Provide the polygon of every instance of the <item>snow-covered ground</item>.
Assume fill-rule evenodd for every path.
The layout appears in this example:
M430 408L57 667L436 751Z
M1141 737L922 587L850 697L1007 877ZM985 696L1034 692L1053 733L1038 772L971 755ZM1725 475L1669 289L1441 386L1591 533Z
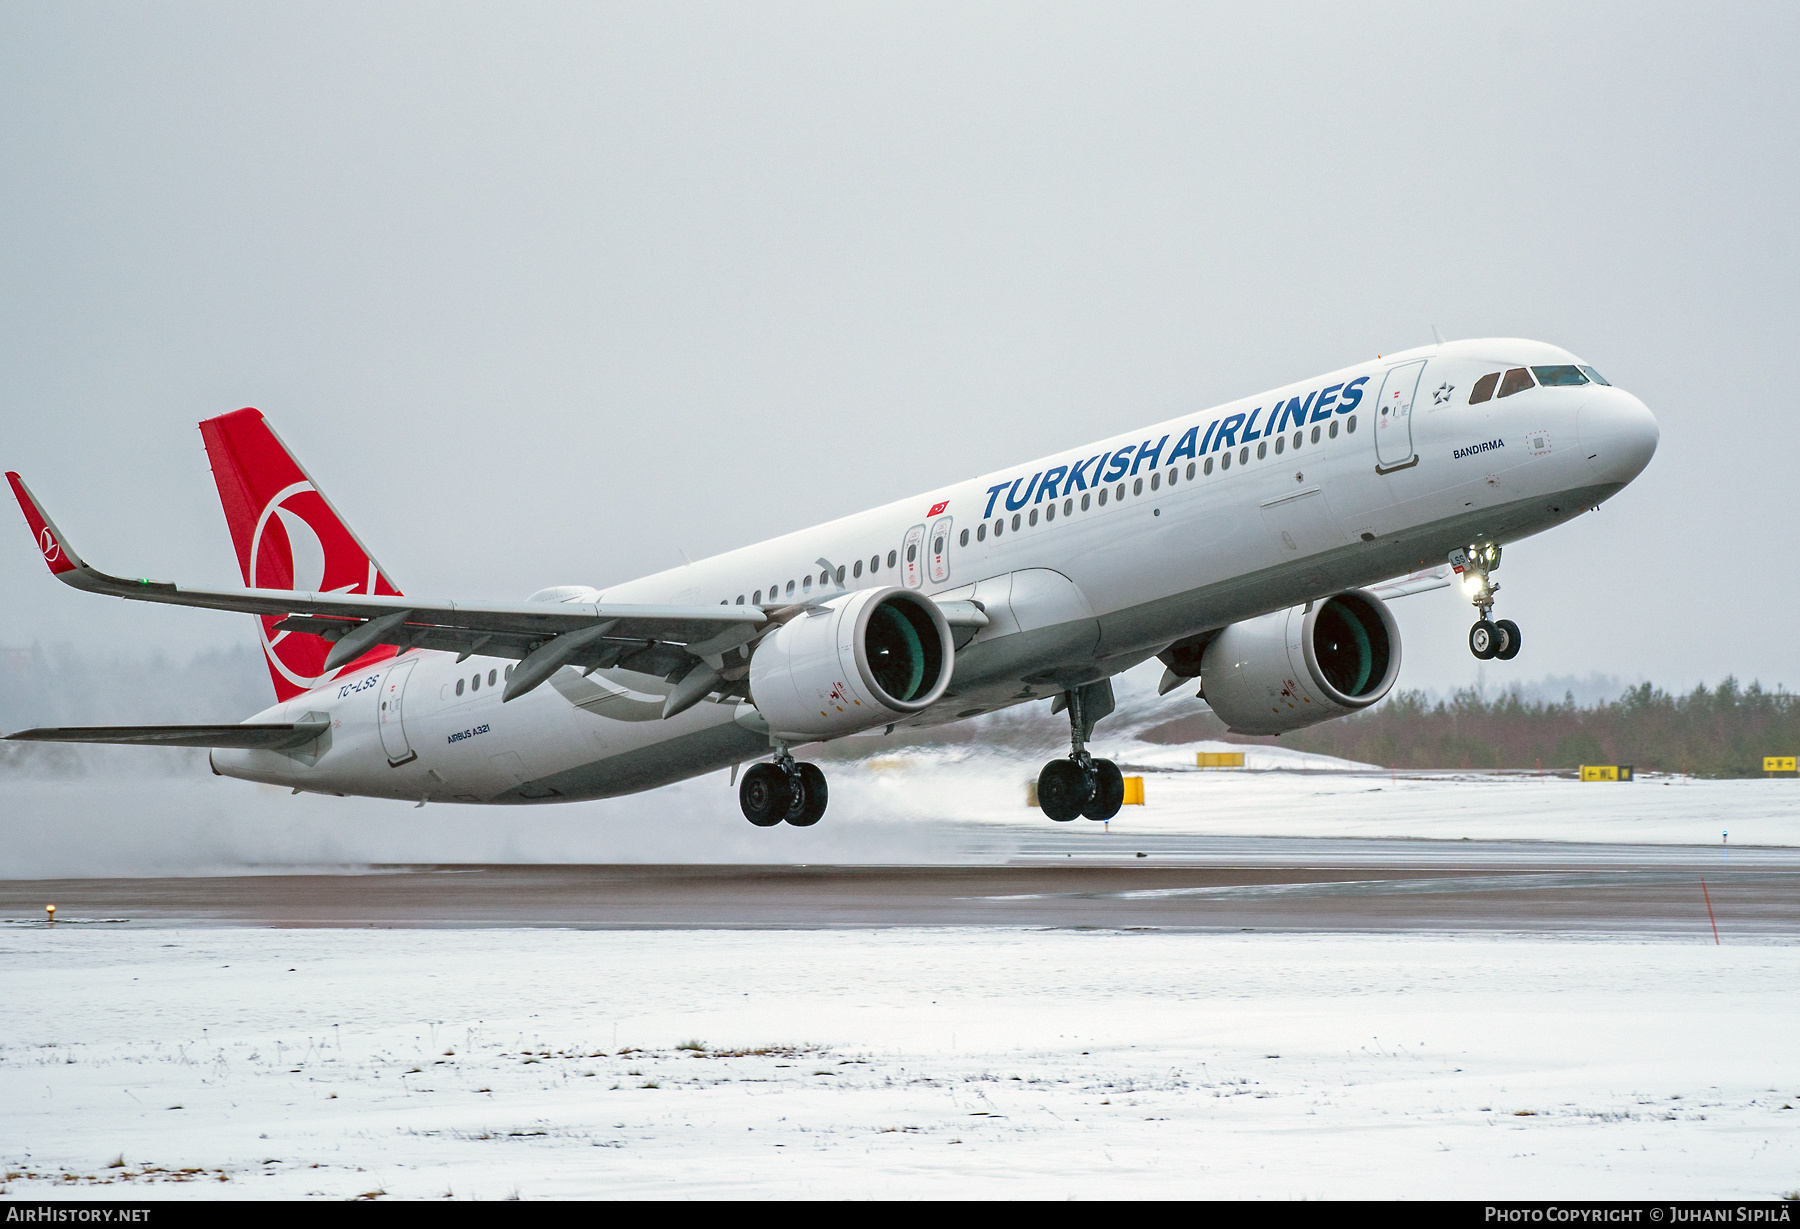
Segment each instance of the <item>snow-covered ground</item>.
M1792 1040L1800 999L1800 947L1599 940L954 930L741 932L156 930L77 926L0 933L0 1153L7 1197L726 1197L1769 1198L1800 1186L1800 1065Z
M833 800L825 821L812 829L756 829L744 822L725 772L625 799L541 807L426 806L302 795L203 776L196 779L0 779L0 879L234 873L251 866L266 869L402 863L824 862L944 863L1009 857L1009 839L1061 828L1025 805L1025 785L1042 761L970 747L934 747L827 764ZM1247 836L1526 840L1719 846L1726 830L1732 845L1800 846L1800 779L1722 781L1643 777L1629 784L1581 783L1565 777L1374 774L1276 748L1249 748L1250 772L1192 769L1194 750L1126 742L1096 748L1146 772L1146 806L1125 808L1112 827L1122 833Z

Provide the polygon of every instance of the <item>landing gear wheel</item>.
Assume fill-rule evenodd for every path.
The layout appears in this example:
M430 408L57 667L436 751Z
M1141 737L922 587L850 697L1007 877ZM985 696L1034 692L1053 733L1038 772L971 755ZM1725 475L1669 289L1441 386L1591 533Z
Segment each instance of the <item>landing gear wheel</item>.
M788 775L773 763L756 763L747 770L740 785L740 804L746 818L756 826L767 827L779 824L787 815L794 802L794 792Z
M788 824L799 827L808 827L817 823L826 809L828 798L828 790L825 776L814 763L802 763L796 766L794 798L785 817Z
M1503 619L1495 623L1503 641L1502 647L1497 649L1495 656L1501 660L1511 660L1518 655L1521 645L1521 636L1519 628L1515 622Z
M1090 784L1080 765L1071 759L1059 759L1048 762L1040 773L1037 784L1037 795L1040 808L1049 819L1060 822L1072 821L1080 815L1090 796Z
M1468 642L1471 652L1477 659L1486 660L1494 658L1501 647L1501 634L1496 624L1485 619L1476 622L1470 629Z
M1099 759L1091 762L1094 779L1094 795L1080 813L1090 820L1106 821L1115 816L1123 805L1124 793L1124 783L1121 771L1115 763L1109 760Z

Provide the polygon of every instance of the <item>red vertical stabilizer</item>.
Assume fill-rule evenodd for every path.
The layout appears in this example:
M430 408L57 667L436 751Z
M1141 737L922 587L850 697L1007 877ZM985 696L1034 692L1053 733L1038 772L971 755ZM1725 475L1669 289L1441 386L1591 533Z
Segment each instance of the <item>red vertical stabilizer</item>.
M199 423L245 583L248 587L314 593L398 595L399 591L256 408L246 408ZM314 635L274 630L278 617L259 616L259 634L278 700L285 701L323 684L329 677L322 664L331 645ZM330 675L352 670L396 653L392 646L381 646Z

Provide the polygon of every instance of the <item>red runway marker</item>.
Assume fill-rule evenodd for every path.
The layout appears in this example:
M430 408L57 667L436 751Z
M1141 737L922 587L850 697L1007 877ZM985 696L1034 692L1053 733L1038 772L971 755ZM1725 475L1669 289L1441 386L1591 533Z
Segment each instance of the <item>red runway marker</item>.
M1706 888L1703 876L1700 880L1703 891L1703 896L1706 901L1709 917L1715 937L1715 944L1719 945L1719 938L1716 923L1710 903L1710 896Z

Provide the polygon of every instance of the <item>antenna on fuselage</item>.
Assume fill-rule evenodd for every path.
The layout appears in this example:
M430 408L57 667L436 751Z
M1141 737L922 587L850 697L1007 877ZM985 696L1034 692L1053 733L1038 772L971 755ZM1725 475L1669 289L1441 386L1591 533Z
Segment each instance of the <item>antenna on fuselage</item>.
M1441 345L1446 344L1446 339L1434 323L1430 327L1436 344Z

